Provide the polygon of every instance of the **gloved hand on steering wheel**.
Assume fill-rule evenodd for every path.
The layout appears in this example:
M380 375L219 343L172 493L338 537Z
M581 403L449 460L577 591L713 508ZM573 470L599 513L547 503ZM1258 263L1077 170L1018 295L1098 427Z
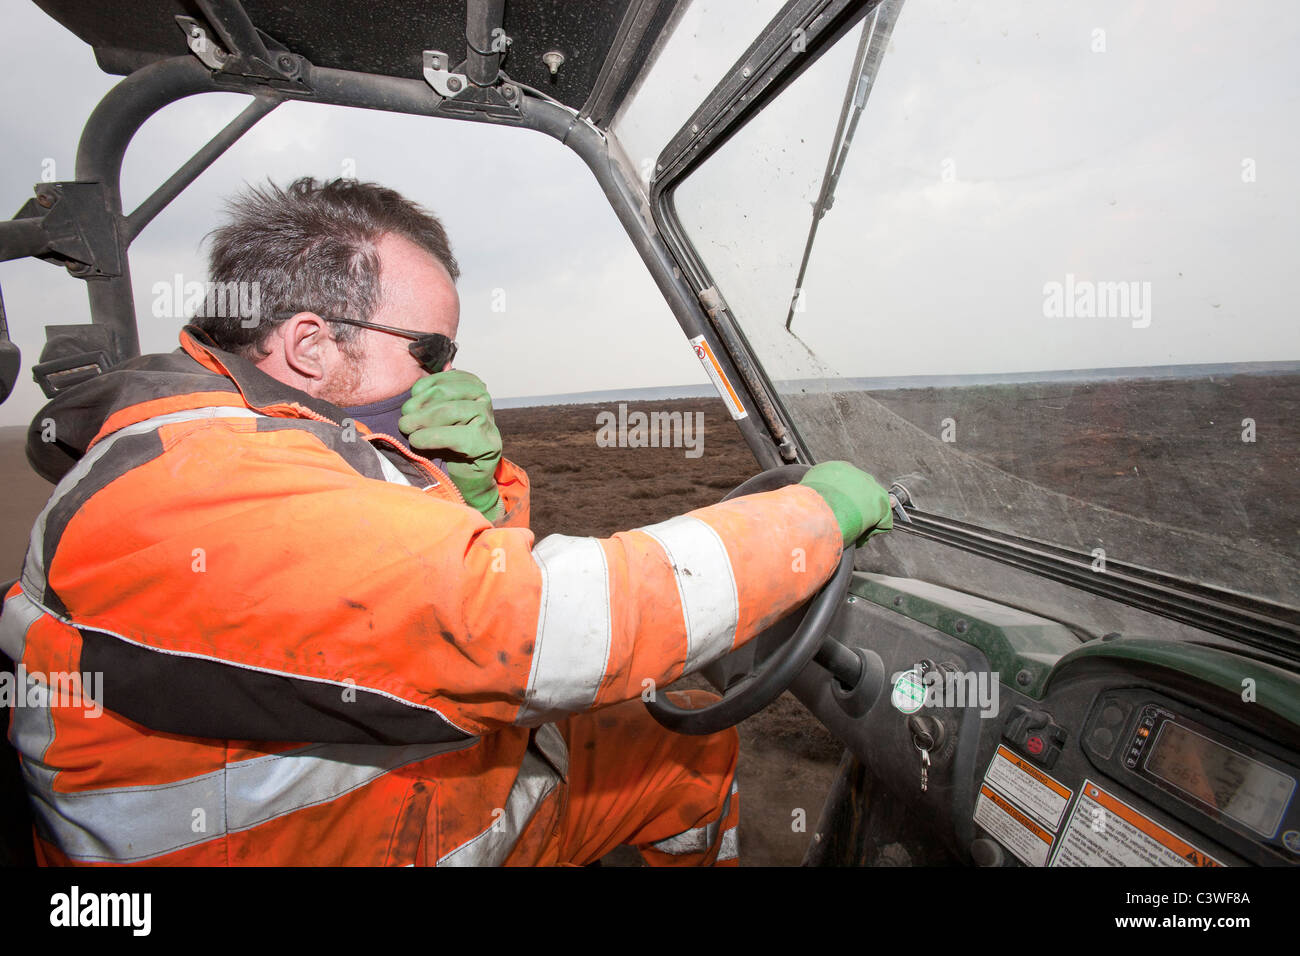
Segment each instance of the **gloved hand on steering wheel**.
M862 546L871 536L889 531L893 528L892 513L888 493L871 475L844 461L830 461L817 464L807 471L799 483L813 488L824 498L834 514L839 525L845 546L853 545Z

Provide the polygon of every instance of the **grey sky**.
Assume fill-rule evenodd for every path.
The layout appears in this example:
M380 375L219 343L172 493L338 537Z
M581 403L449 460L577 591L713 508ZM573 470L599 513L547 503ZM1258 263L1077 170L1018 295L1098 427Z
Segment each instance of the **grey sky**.
M847 36L680 187L679 213L773 377L931 375L1300 359L1300 330L1288 281L1300 253L1300 82L1293 55L1300 42L1300 8L1293 4L1108 0L1091 4L905 2L829 212L821 223L794 327L816 358L784 332L784 321L858 36ZM1148 316L1045 315L1045 286L1070 275L1080 283L1136 283Z

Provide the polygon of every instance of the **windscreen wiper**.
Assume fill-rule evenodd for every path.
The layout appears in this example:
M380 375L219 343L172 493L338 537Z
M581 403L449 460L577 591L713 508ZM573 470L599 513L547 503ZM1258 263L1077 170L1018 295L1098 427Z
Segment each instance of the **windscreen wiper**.
M902 5L904 0L882 0L863 28L828 159L818 199L814 207L812 219L784 328L789 330L800 298L803 282L820 221L833 205L835 190L846 161L850 147Z

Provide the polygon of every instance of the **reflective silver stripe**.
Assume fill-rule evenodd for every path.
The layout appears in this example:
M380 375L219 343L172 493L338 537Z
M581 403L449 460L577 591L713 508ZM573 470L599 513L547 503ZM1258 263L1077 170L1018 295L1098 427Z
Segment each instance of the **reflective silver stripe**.
M33 755L34 759L42 758L53 739L53 712L44 705L46 700L45 688L29 674L26 687L15 687L15 693L25 695L21 701L15 701L10 729L10 742L24 756ZM25 649L27 632L41 614L41 610L22 593L6 601L0 619L0 642L5 652L17 665L22 659Z
M423 760L477 741L447 745L414 744L402 746L321 744L293 751L288 755L270 755L226 765L227 809L230 831L241 831L307 806L330 801L361 787L393 769Z
M703 854L717 841L720 828L729 814L732 797L738 793L738 783L733 779L730 789L717 819L706 825L694 828L652 844L652 848L664 853L672 855ZM727 848L727 838L730 833L731 857L723 856L720 851L718 860L734 858L736 846L735 824L723 834L723 849Z
M705 852L709 846L705 827L698 827L658 842L652 844L653 849L672 855L681 855L701 853Z
M733 571L725 546L715 530L702 520L689 516L678 516L667 521L638 529L651 536L665 550L672 565L682 605L687 637L686 673L690 673L732 651L738 620L738 597Z
M525 755L518 774L500 814L496 814L494 821L486 830L440 858L436 866L499 866L503 864L542 801L554 790L559 781L555 773L544 760L530 750Z
M328 802L359 788L393 769L438 755L461 745L415 745L403 746L328 744L228 764L224 769L169 784L58 793L51 787L56 770L25 751L23 765L41 832L69 856L77 860L130 862L148 859L244 830L307 806ZM35 721L48 712L44 707L15 710L15 720Z
M567 780L569 760L567 746L559 729L554 724L545 724L538 728L534 736L534 740L538 747L543 753L559 771L563 777Z
M3 610L0 614L0 649L16 664L22 661L25 650L27 630L42 615L42 609L29 599L25 593L19 593L4 601Z
M542 582L537 629L526 697L515 723L532 726L591 708L606 670L611 642L611 619L608 569L603 549L596 538L550 535L535 547L532 554L541 572Z
M737 827L732 827L723 834L721 847L715 861L720 862L738 858L738 836Z
M262 417L248 407L224 406L210 406L156 416L122 428L103 438L59 481L45 507L37 518L31 533L26 561L22 573L22 588L38 603L45 603L46 570L44 566L44 542L46 523L49 515L61 500L120 439L132 435L144 434L170 424L206 418L237 418Z

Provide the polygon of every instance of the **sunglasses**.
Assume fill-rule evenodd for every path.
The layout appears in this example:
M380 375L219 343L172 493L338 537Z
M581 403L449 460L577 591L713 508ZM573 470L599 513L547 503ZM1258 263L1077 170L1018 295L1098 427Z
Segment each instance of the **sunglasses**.
M421 333L353 319L321 316L326 322L336 322L398 335L413 340L408 347L408 351L423 369L430 374L442 372L447 364L453 360L457 352L458 347L455 341L440 333ZM288 318L298 312L277 313L277 318Z

